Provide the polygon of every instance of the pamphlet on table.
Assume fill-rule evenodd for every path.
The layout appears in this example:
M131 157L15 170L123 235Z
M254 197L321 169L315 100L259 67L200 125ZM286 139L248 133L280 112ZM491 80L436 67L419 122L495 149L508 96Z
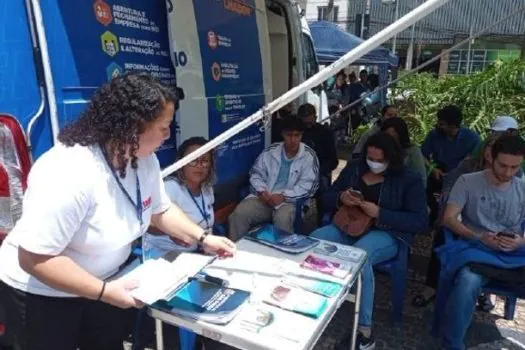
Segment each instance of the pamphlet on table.
M249 232L245 237L245 238L287 253L294 254L302 253L311 249L319 244L319 240L302 235L287 232L276 227L270 224L265 224Z
M317 318L323 314L328 305L327 298L304 290L302 289L283 284L278 284L272 289L270 294L263 301L267 303L278 307L314 318Z

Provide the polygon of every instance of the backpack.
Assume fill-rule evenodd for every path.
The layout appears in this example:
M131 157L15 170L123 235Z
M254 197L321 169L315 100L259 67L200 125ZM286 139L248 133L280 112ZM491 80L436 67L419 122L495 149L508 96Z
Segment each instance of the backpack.
M22 209L23 195L27 187L27 180L31 164L30 154L22 127L14 117L9 115L0 114L0 243L13 227L22 214Z

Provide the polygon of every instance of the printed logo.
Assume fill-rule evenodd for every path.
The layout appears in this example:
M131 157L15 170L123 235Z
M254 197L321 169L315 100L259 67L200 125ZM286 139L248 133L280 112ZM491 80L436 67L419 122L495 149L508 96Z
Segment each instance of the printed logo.
M107 54L112 57L116 55L119 51L119 46L117 36L112 33L108 31L106 31L101 37L101 42L103 51Z
M222 74L220 65L216 62L214 62L211 68L213 79L218 82L219 81L220 81Z
M215 100L215 106L218 112L222 112L224 110L225 106L225 101L223 96L219 94L217 94Z
M150 208L152 204L152 200L151 196L147 198L143 201L143 212Z
M113 20L110 6L105 2L102 0L97 0L94 4L93 8L94 8L95 15L98 22L105 26L108 26L112 21Z
M123 74L123 69L117 64L113 62L106 68L107 80L110 81L114 78L119 76Z
M209 31L208 34L208 44L211 49L216 49L218 45L217 35L213 31Z

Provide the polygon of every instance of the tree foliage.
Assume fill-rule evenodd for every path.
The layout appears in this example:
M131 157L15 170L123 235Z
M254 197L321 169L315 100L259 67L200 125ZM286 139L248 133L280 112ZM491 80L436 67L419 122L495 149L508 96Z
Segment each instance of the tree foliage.
M406 119L410 129L412 141L417 144L421 144L426 135L436 125L436 114L439 109L448 104L456 104L463 109L464 125L476 131L484 137L487 129L497 115L510 115L516 117L521 127L525 130L525 60L513 60L511 61L497 61L482 72L470 75L445 76L438 78L430 74L425 73L413 75L401 80L393 91L392 96L409 96L400 103L396 103L400 109L400 115Z

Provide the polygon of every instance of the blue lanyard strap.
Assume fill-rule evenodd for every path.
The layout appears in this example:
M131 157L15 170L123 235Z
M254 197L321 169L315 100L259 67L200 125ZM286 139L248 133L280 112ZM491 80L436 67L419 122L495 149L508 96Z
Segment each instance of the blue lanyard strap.
M136 176L136 202L132 199L130 195L121 182L118 175L109 159L109 157L103 145L100 146L100 147L104 156L105 160L113 175L116 182L123 193L128 200L135 209L136 210L136 214L141 226L143 225L143 220L142 216L143 208L141 192L140 187L140 183L138 175L138 169L135 174Z
M201 203L202 207L198 204L195 197L188 188L186 188L188 192L194 203L195 204L206 223L206 229L210 229L209 221L210 215L206 212L206 208L204 198L204 194L202 190L201 191Z

